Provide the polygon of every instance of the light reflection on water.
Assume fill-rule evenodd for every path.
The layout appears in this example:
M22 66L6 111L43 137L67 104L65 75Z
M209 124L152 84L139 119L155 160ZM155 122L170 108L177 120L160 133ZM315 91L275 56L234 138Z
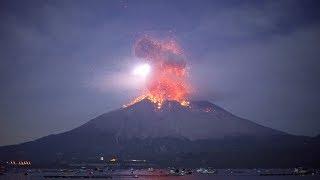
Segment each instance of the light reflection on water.
M170 180L176 180L174 179L183 180L211 180L209 179L216 180L319 180L320 178L319 176L245 176L229 176L209 175L188 175L184 176L178 176L156 177L142 177L136 178L139 179L149 179ZM51 180L57 180L54 178L46 178L39 176L33 175L15 174L11 174L9 175L4 175L0 176L0 180L44 180L42 179ZM124 177L115 178L113 177L112 179L137 179L135 178L131 177L127 177L123 178ZM83 178L73 178L71 179L77 180L83 180ZM91 179L93 180L98 178L85 178L87 179ZM60 179L69 179L71 178L57 178Z

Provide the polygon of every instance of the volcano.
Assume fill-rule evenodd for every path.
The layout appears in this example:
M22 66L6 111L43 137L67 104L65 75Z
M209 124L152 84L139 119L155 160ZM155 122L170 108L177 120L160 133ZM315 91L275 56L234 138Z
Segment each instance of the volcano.
M211 103L206 101L197 101L191 102L189 106L183 106L179 103L175 101L165 101L162 108L158 109L155 103L153 103L147 99L145 99L131 106L104 114L90 121L86 124L73 131L86 131L90 129L93 131L112 133L115 138L123 138L127 139L134 138L138 138L142 139L147 138L157 138L168 137L185 138L189 140L210 139L217 139L229 136L245 136L243 135L259 137L277 135L284 135L285 133L268 128L238 117Z
M91 120L85 124L70 131L59 134L51 135L29 142L15 145L0 147L0 159L6 161L17 159L28 159L37 164L51 164L63 162L78 162L91 161L97 159L101 156L108 157L117 157L124 160L129 159L144 159L157 164L166 166L171 165L196 166L205 165L220 167L282 167L306 165L311 166L319 166L320 159L317 152L320 148L319 138L295 136L257 124L251 121L233 115L222 108L207 101L191 101L189 106L182 106L178 101L165 101L160 110L156 104L147 99L143 99L135 104L106 113Z

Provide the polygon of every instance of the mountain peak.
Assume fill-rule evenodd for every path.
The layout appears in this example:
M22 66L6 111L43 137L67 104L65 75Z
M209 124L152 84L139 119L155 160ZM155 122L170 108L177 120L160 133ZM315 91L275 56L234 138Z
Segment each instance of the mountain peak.
M181 105L182 104L177 101L173 100L165 100L162 104L160 108L157 104L153 102L149 99L148 98L144 98L144 99L124 108L125 109L142 109L146 110L165 111L170 111L175 110L173 111L182 110L193 111L212 112L215 110L223 110L223 109L212 103L208 101L204 100L190 101L189 105L185 106Z
M172 100L165 100L162 104L160 108L157 103L152 102L150 99L146 98L143 99L129 106L125 107L125 109L144 109L149 110L151 109L157 111L177 110L185 110L189 108L188 106L182 106L178 101Z
M190 140L205 139L217 139L229 136L253 136L257 137L264 136L268 136L276 134L282 134L282 132L265 127L245 119L240 118L213 104L208 101L191 101L189 106L182 106L178 101L167 101L163 102L161 108L159 109L157 104L146 98L138 102L127 107L107 113L88 122L85 126L88 127L94 127L93 131L98 130L102 132L106 132L122 138L148 138L171 137L182 137ZM84 127L80 129L85 129Z

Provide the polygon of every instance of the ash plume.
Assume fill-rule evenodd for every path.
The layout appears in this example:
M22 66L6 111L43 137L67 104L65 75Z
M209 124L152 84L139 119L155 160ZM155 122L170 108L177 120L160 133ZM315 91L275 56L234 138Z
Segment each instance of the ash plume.
M135 56L145 61L150 64L152 68L152 72L147 82L147 94L141 95L153 100L153 102L157 103L161 105L164 100L174 100L179 102L182 104L187 104L187 97L189 93L189 86L187 82L186 61L184 57L183 52L179 45L175 41L171 40L167 41L162 41L154 39L150 37L143 37L136 42L134 49Z

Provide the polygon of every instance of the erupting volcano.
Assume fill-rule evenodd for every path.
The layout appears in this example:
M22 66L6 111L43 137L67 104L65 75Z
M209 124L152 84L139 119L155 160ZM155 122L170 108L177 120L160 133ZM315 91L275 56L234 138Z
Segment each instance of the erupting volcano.
M319 154L320 144L319 139L295 136L257 124L253 122L239 117L208 101L192 101L187 99L191 88L188 82L186 60L181 49L175 41L160 41L147 37L139 39L134 45L134 54L142 61L133 73L143 78L145 85L141 95L124 107L105 113L70 131L45 137L29 142L11 146L0 147L0 161L9 161L13 159L26 159L31 160L33 164L46 164L60 162L70 162L71 164L81 162L93 162L93 157L117 157L125 163L129 159L143 159L147 161L148 165L153 164L165 167L171 166L182 167L200 167L204 166L245 168L252 167L272 167L276 164L290 167L294 164L305 165L318 165L320 158ZM272 160L268 157L277 157Z
M187 70L186 61L182 50L178 44L173 40L165 41L161 41L148 37L144 37L135 42L134 50L135 56L149 64L153 68L146 80L146 88L142 90L142 95L138 97L126 106L129 106L146 98L157 105L158 108L161 108L163 102L167 100L176 101L185 106L189 106L189 101L187 100L187 96L190 92L190 86L187 80Z

